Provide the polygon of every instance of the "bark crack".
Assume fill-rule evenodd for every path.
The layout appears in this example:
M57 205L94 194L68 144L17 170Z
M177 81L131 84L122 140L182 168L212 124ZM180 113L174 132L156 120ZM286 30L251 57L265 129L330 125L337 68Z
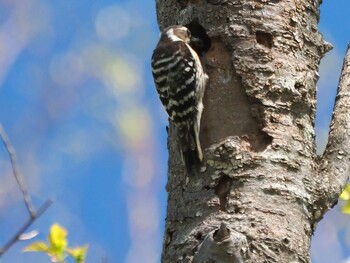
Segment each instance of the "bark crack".
M219 198L219 206L221 211L226 211L227 198L231 188L232 183L232 179L228 176L227 175L223 175L220 179L217 186L216 185L215 192L216 194Z

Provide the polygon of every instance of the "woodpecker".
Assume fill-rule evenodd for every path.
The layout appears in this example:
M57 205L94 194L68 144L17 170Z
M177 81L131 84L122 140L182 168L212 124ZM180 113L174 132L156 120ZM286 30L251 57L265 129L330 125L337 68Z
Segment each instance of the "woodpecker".
M177 131L177 135L183 160L187 170L191 171L193 165L203 160L203 155L199 138L200 126L200 122L203 109L203 104L202 102L208 77L204 71L199 57L195 50L191 47L191 33L187 27L177 25L168 27L161 33L159 41L152 55L152 71L155 85L161 101L165 109L169 116L169 121L175 125Z

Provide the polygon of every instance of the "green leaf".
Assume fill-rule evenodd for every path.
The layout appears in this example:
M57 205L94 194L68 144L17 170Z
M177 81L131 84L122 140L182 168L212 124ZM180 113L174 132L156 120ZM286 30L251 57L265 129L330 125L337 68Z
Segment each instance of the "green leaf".
M345 214L350 214L350 202L348 201L345 206L342 207L342 212Z
M45 243L41 241L37 241L39 242L35 242L29 245L23 249L23 252L48 252L49 250L49 248L46 243Z
M64 251L66 248L68 243L66 238L67 236L67 230L57 224L55 224L51 226L50 230L49 239L49 243L51 246L51 247Z
M349 199L350 201L350 184L347 184L345 188L341 194L339 198L342 200L348 201Z
M56 258L60 261L63 261L65 257L65 251L67 247L68 242L66 238L67 236L67 230L59 225L60 224L53 224L50 229L49 239L49 243L50 245L48 253L52 256Z
M76 261L78 263L84 263L86 256L88 248L88 245L84 245L86 246L71 248L67 248L67 253L73 257Z
M68 243L67 238L68 233L66 229L62 227L58 224L53 224L50 229L50 232L48 238L48 244L41 241L32 243L25 248L24 252L34 251L32 252L43 252L47 254L50 258L52 262L59 262L64 263L68 254L75 259L76 263L84 263L88 249L88 245L72 248L67 247Z

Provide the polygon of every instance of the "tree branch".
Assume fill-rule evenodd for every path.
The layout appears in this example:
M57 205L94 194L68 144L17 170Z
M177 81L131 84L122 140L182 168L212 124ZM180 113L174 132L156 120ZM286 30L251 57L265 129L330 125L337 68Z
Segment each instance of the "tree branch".
M0 136L7 151L9 155L12 167L13 173L14 176L17 182L22 193L23 198L28 211L31 216L34 216L34 211L31 199L26 188L24 184L23 179L20 173L15 150L8 137L6 133L2 124L0 122Z
M28 227L32 225L32 223L44 213L52 203L52 199L48 199L40 208L37 212L38 213L33 213L33 215L30 215L30 217L23 225L13 236L13 237L9 239L5 245L1 248L0 249L0 257L16 242L18 241L20 236L28 229Z
M15 177L23 196L24 201L28 212L30 217L24 224L7 242L3 247L0 247L0 257L16 242L18 241L20 237L34 221L42 215L52 203L52 199L49 199L41 206L36 213L29 194L25 186L23 178L20 173L15 150L8 137L2 124L0 122L0 137L9 155L13 172L14 177Z
M326 149L319 163L318 172L318 181L316 187L323 188L318 191L320 195L315 201L321 201L326 209L332 206L337 200L349 177L350 171L349 162L350 164L350 44L349 46L344 61L343 67L338 89L330 130L328 142Z

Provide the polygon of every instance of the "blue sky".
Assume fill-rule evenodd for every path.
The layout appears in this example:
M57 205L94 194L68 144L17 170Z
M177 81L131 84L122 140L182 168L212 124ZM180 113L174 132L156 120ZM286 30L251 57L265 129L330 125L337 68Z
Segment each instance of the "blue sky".
M104 0L87 2L82 0L67 1L21 0L0 0L0 64L0 119L17 151L21 171L37 208L49 197L54 199L53 206L30 228L39 230L39 235L35 240L45 239L51 224L57 222L69 230L69 241L72 246L90 244L87 263L100 262L104 256L112 263L124 262L128 263L141 262L148 263L159 262L166 209L166 194L165 190L167 161L165 124L166 118L155 91L149 65L149 60L159 35L155 13L155 1L147 0L110 1ZM326 39L334 45L334 50L328 53L321 65L318 97L317 138L320 148L324 145L343 57L350 37L349 0L325 0L321 10L320 29ZM312 246L313 263L345 262L350 255L350 217L340 214L338 206L319 224ZM5 150L0 148L0 244L4 243L26 219L27 215L19 192L11 174L9 161ZM14 246L0 259L0 263L43 263L49 261L44 255L30 253L22 254L20 250L31 241L23 241Z

